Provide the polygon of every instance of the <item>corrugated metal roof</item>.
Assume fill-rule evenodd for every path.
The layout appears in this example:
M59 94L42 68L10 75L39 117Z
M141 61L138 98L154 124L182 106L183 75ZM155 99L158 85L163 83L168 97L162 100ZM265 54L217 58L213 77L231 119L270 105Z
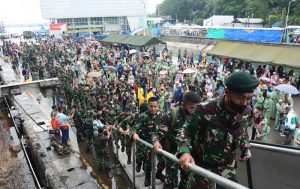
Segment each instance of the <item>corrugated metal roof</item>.
M250 62L260 62L264 63L271 64L283 65L295 68L300 68L300 47L291 46L287 47L288 46L275 46L259 44L251 44L231 42L218 42L214 48L210 50L207 54L212 55L223 57L237 58L238 59Z
M237 18L232 22L236 21L240 21L242 23L250 23L259 24L263 24L264 22L264 20L260 18Z

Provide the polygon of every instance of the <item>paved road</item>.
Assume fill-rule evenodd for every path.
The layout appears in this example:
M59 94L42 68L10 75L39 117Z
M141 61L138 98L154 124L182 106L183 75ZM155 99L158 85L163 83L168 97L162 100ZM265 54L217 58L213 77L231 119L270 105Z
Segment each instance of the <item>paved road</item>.
M271 124L270 128L271 127L270 133L268 137L268 143L275 144L281 144L282 142L282 137L281 137L279 132L274 130L274 128ZM300 96L295 96L294 98L293 96L294 105L294 109L298 116L300 115ZM289 145L289 146L296 147L300 149L300 145L296 144L293 139L290 144ZM270 122L273 123L273 120Z

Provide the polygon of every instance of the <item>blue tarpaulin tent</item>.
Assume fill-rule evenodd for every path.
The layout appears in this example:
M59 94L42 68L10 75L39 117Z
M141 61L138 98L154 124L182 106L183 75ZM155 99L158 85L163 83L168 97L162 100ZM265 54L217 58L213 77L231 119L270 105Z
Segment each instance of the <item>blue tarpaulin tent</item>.
M226 29L225 32L225 39L228 40L240 41L253 42L258 42L267 43L280 44L281 42L281 38L283 30L280 29L276 30L257 29L253 29L249 28L250 29Z
M39 30L35 31L36 34L45 34L49 33L49 30L42 26Z
M78 38L91 38L89 37L94 38L95 38L95 35L92 33L79 33L77 37Z
M283 29L279 28L280 29L272 29L252 28L209 28L207 37L213 39L221 39L233 41L255 42L258 43L265 43L280 44L283 33Z

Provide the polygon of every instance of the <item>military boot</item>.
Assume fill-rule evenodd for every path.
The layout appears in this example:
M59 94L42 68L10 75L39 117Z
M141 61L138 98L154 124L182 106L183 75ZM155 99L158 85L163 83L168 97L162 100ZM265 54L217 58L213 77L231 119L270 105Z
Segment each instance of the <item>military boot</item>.
M151 176L146 176L144 181L144 185L145 187L149 187L151 184Z
M165 175L161 173L163 172L159 170L157 170L156 175L156 179L159 179L163 184L165 181Z
M142 165L137 163L136 166L136 171L138 174L141 170L141 167Z

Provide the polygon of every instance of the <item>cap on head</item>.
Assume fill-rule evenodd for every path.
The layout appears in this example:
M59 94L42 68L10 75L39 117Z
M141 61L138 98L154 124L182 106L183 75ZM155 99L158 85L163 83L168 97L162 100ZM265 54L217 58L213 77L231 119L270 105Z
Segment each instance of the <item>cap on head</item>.
M52 113L51 111L51 116L56 116L57 114L56 110L55 112L54 110Z
M259 84L259 80L258 80L247 72L234 72L228 79L227 78L225 83L227 88L231 91L237 93L251 93L257 88Z

